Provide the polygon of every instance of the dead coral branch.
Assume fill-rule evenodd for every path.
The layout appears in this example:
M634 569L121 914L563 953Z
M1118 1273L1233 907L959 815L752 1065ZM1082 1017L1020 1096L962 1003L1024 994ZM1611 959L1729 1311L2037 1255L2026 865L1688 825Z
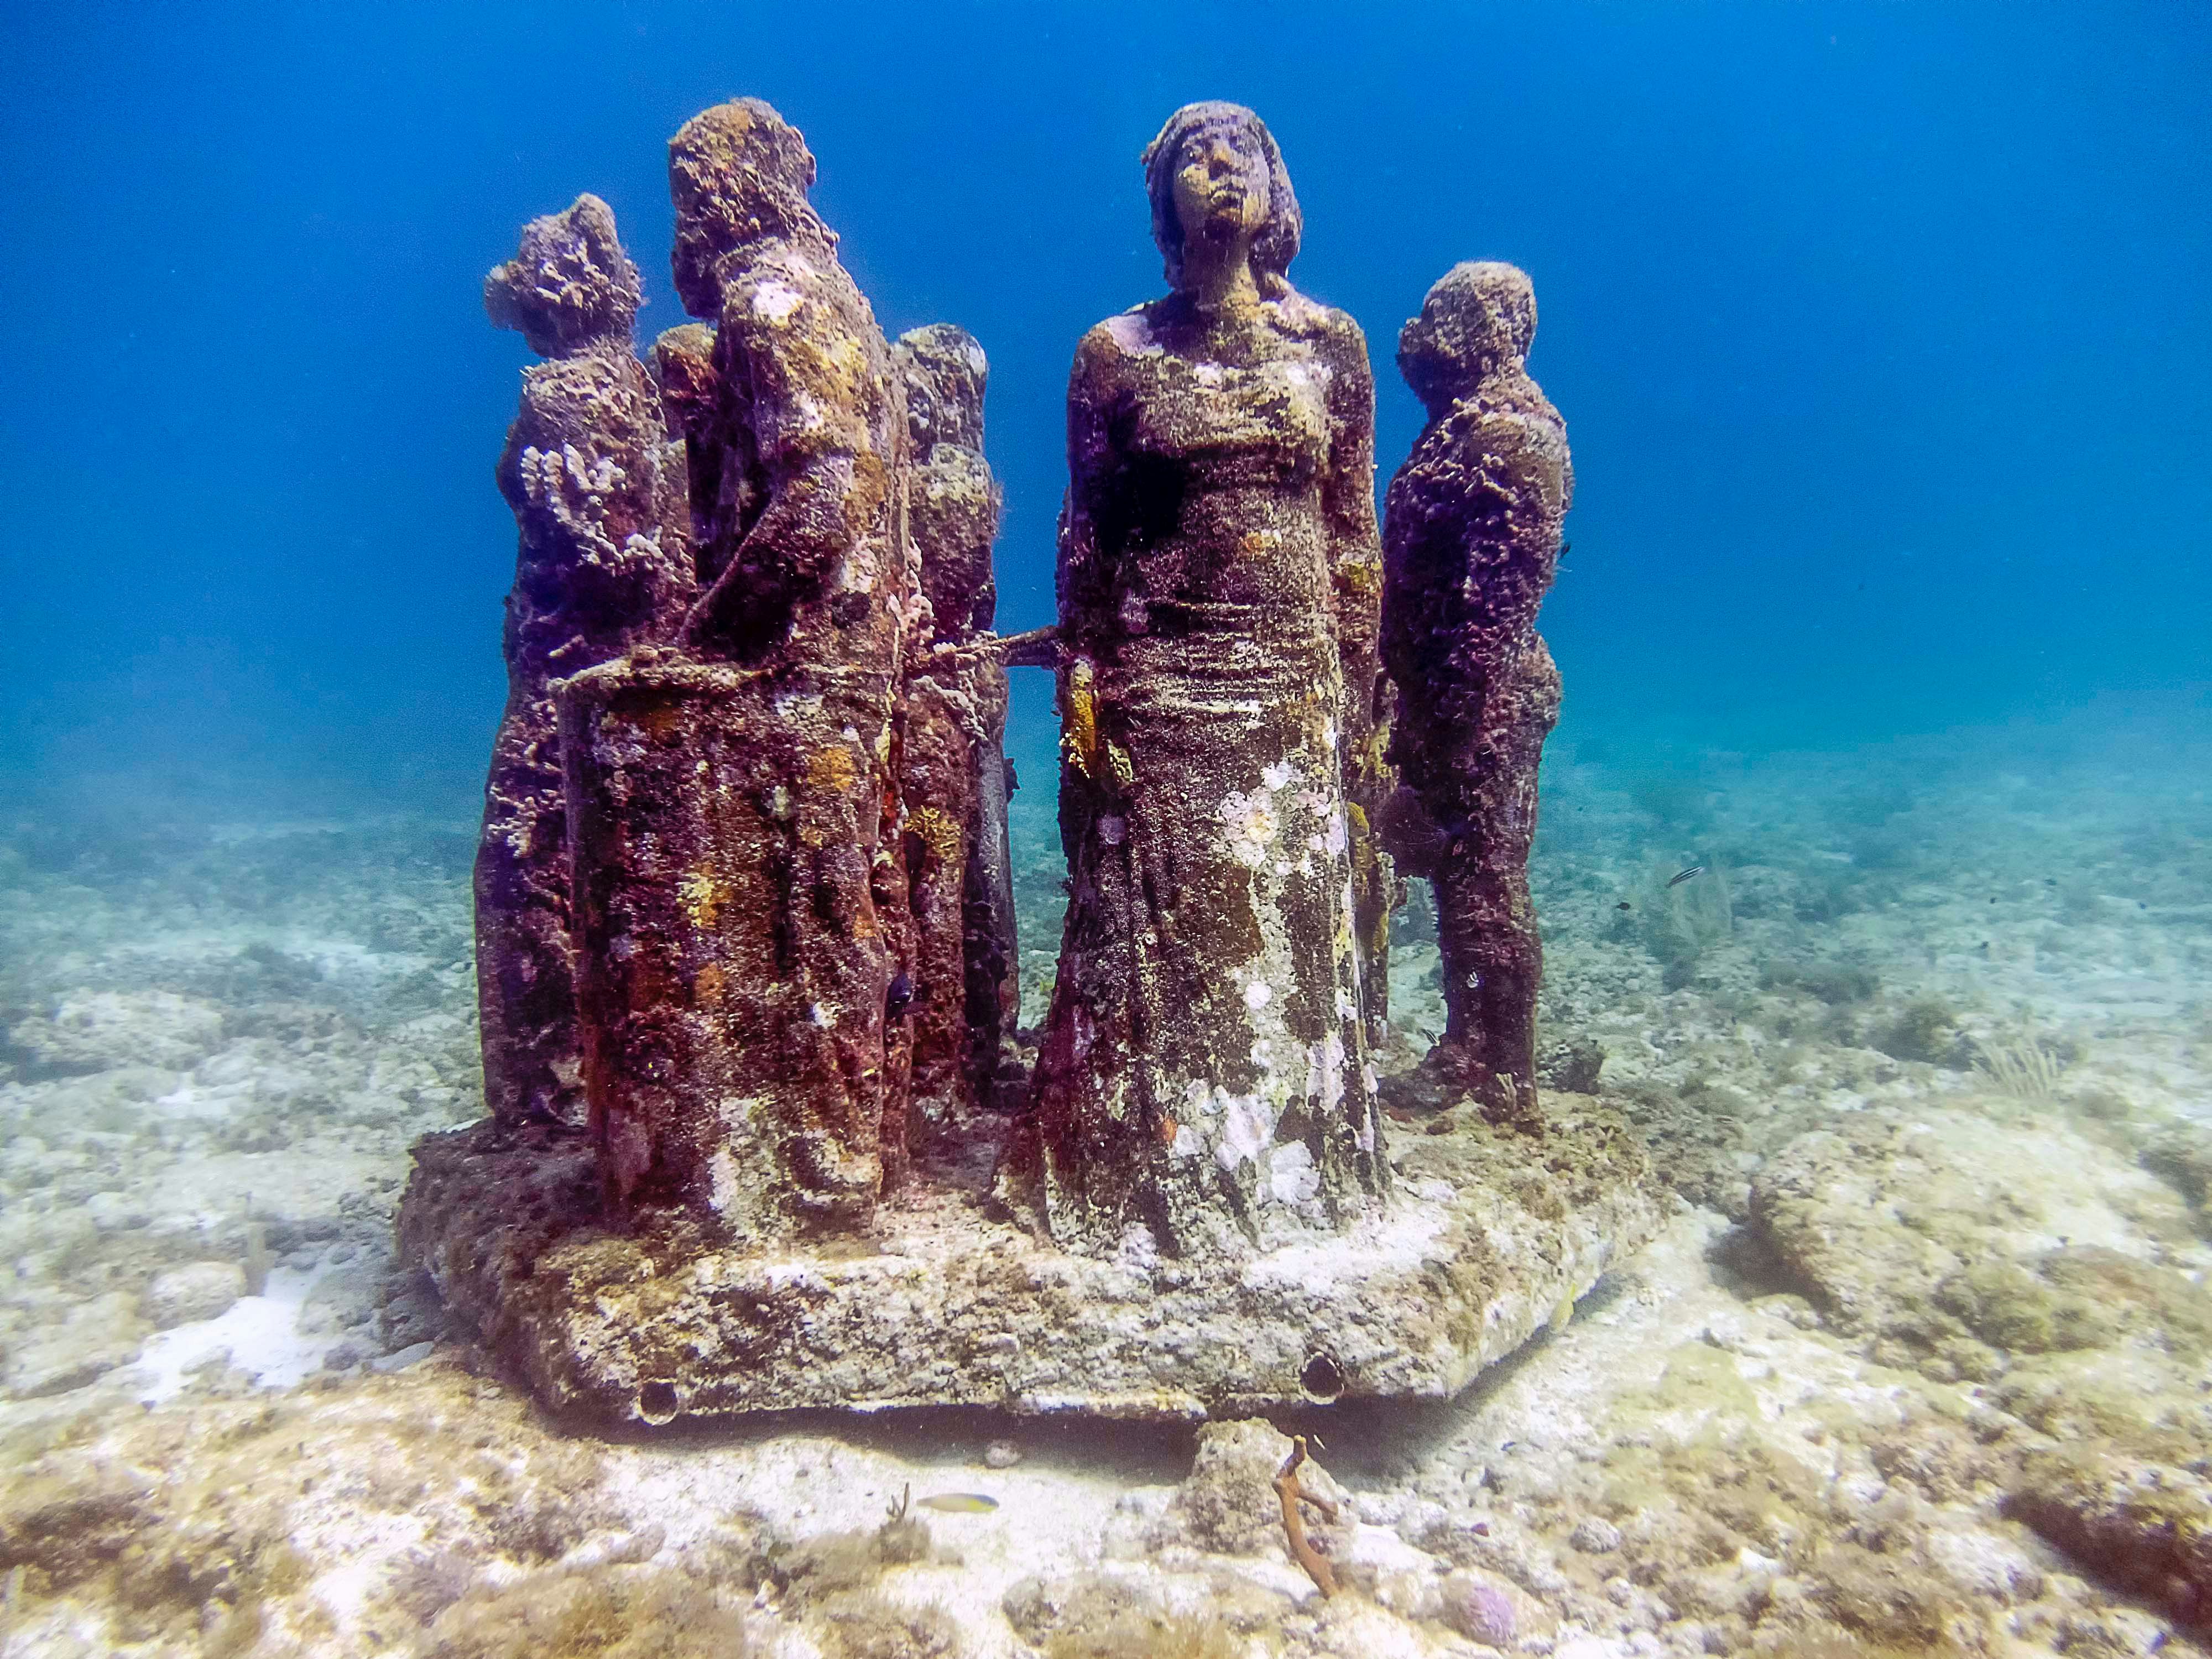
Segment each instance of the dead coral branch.
M1293 1436L1291 1451L1279 1468L1272 1483L1279 1499L1288 1547L1292 1557L1313 1581L1324 1597L1334 1595L1337 1587L1330 1564L1308 1540L1298 1505L1301 1501L1314 1505L1328 1520L1334 1521L1339 1514L1334 1503L1303 1492L1296 1472L1307 1458L1307 1442L1304 1436Z

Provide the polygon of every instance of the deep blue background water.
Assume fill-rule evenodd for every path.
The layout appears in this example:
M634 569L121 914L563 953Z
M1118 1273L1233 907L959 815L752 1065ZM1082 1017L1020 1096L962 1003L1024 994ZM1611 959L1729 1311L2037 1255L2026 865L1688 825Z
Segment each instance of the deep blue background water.
M2212 8L2162 1L2073 6L1559 5L1230 6L11 4L0 15L0 778L246 777L466 803L503 693L496 639L514 531L490 479L526 350L483 320L479 283L527 219L590 189L609 198L652 287L645 335L682 319L667 283L665 139L696 108L743 92L765 95L805 130L822 166L816 197L888 331L949 319L975 330L994 358L988 445L1010 496L1000 557L1005 628L1048 621L1066 362L1087 324L1159 290L1135 156L1170 108L1207 95L1252 103L1279 136L1307 216L1297 283L1362 320L1377 362L1383 477L1407 452L1418 413L1390 365L1397 326L1453 260L1505 257L1534 274L1543 318L1532 368L1569 419L1580 482L1571 556L1544 623L1568 681L1568 734L1660 751L1839 744L2148 696L2201 713L2212 655Z

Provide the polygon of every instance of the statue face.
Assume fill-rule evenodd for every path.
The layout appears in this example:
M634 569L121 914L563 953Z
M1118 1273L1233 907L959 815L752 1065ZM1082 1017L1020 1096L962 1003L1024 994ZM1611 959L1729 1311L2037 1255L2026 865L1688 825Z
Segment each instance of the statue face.
M1258 135L1247 127L1225 124L1205 127L1182 142L1172 179L1174 204L1186 241L1249 240L1265 225L1270 204L1269 169Z

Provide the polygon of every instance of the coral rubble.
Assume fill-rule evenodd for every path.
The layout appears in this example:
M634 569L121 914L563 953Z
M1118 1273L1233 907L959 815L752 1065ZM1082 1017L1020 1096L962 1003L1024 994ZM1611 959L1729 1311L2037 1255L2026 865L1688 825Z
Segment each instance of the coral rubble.
M1533 286L1516 267L1489 262L1460 264L1437 282L1400 336L1400 368L1429 413L1429 422L1386 495L1382 653L1401 700L1389 751L1407 794L1393 825L1395 849L1407 869L1434 882L1449 1024L1435 1056L1502 1119L1535 1125L1535 1008L1542 949L1528 888L1527 865L1536 823L1538 759L1559 708L1560 680L1534 620L1553 575L1573 481L1563 421L1523 367L1537 321Z
M2157 754L2117 797L2102 748L2076 787L2027 767L2048 821L1971 754L1927 788L1906 902L1868 902L1838 930L1828 865L1822 792L1860 789L1873 759L1793 756L1731 783L1737 927L1689 982L1669 981L1641 925L1648 832L1613 771L1564 768L1534 875L1548 927L1546 1037L1602 1042L1686 1200L1656 1238L1569 1309L1544 1279L1561 1215L1591 1247L1569 1286L1602 1264L1604 1170L1553 1169L1585 1106L1549 1093L1541 1143L1464 1110L1384 1132L1404 1222L1247 1258L1243 1288L1189 1261L1048 1251L958 1200L926 1165L880 1208L875 1239L707 1253L580 1224L604 1200L589 1139L558 1124L521 1127L508 1145L553 1149L535 1164L491 1161L435 1243L453 1322L386 1251L408 1144L481 1109L465 912L473 831L441 822L272 820L258 799L228 835L19 818L0 838L0 1649L42 1655L669 1654L752 1652L921 1653L957 1634L970 1655L1462 1658L1491 1649L1598 1659L1740 1655L2199 1656L2208 1652L2212 1231L2205 1209L2211 1042L2196 955L2212 846L2175 844L2201 774ZM1183 1410L1236 1411L1210 1390L1256 1336L1293 1368L1328 1352L1352 1395L1395 1390L1394 1310L1458 1273L1466 1297L1413 1336L1449 1341L1507 1286L1496 1351L1552 1327L1448 1407L1300 1412L1322 1440L1297 1478L1340 1511L1304 1521L1340 1592L1325 1600L1291 1557L1273 1480L1291 1445L1264 1422L1215 1420L1188 1431L969 1413L752 1421L739 1434L593 1437L484 1371L483 1359L560 1351L556 1310L588 1306L616 1358L629 1321L653 1342L647 1380L708 1373L772 1399L826 1356L823 1399L857 1400L873 1331L896 1344L881 1369L955 1398L988 1399L992 1365L1046 1410L1111 1366L1194 1385ZM2019 1100L1966 1054L2027 1029L2065 1064L2049 1100ZM1868 1043L1926 998L1953 1009L1960 1053L1899 1060ZM1431 943L1407 927L1394 955L1399 1018L1441 1018ZM2127 899L2089 914L2044 879L2063 853ZM1374 1243L1404 1265L1364 1306L1330 1297ZM971 1241L964 1303L934 1288L964 1256L899 1254L933 1239ZM1439 1191L1490 1205L1455 1231L1427 1231ZM923 1507L933 1492L994 1498L988 1515ZM1956 732L1887 762L1904 772L1966 742ZM1058 915L1058 895L1025 882L1026 927Z

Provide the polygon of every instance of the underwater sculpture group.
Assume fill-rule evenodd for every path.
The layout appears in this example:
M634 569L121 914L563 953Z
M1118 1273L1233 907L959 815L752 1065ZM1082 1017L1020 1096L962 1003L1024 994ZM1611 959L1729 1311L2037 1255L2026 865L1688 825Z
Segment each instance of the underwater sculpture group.
M1527 277L1499 264L1455 266L1404 330L1400 362L1431 418L1376 521L1372 384L1358 325L1290 285L1302 221L1279 153L1252 112L1218 103L1177 111L1143 158L1170 294L1092 328L1073 370L1056 628L1007 640L991 632L999 489L982 455L983 350L942 324L886 342L808 198L815 158L767 104L744 99L695 117L671 143L675 288L693 318L634 354L639 278L598 198L533 223L485 289L489 312L538 352L497 475L521 532L506 637L511 692L492 764L476 892L488 1122L424 1139L401 1217L402 1244L489 1345L554 1408L640 1424L790 1407L968 1404L1181 1418L1345 1396L1446 1396L1559 1313L1656 1224L1632 1138L1595 1102L1537 1093L1533 1018L1540 955L1525 881L1539 756L1559 693L1534 615L1552 575L1571 483L1563 423L1522 368L1535 319ZM1009 664L1057 669L1070 902L1051 1008L1039 1033L1019 1033L1003 744ZM1436 884L1449 1023L1425 1067L1466 1109L1398 1132L1384 1114L1389 929L1401 866Z

